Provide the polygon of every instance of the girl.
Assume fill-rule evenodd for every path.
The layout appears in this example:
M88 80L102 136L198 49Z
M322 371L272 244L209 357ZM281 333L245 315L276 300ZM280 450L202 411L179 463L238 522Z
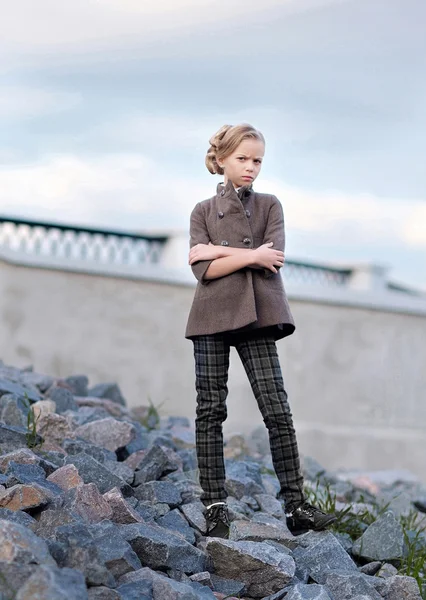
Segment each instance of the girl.
M210 173L224 175L224 183L218 185L214 196L197 204L191 214L189 263L198 282L188 320L185 337L193 341L194 349L197 399L196 418L196 446L200 482L207 526L207 535L227 538L229 533L229 515L226 503L225 475L222 424L227 417L226 401L230 346L235 346L246 372L269 435L273 465L280 484L279 498L285 501L287 523L291 532L298 533L309 529L322 530L337 518L319 510L305 501L296 437L276 349L276 341L293 333L295 328L279 270L284 265L284 222L281 204L275 196L254 192L253 184L261 169L265 147L264 136L249 124L224 125L211 139L205 162Z

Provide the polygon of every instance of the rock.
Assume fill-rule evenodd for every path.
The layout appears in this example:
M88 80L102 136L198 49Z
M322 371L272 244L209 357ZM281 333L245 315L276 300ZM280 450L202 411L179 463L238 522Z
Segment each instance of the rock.
M51 552L58 551L55 555L58 565L62 568L66 567L76 569L84 574L85 580L88 585L105 585L109 587L115 587L116 583L113 575L107 567L104 561L100 555L100 547L90 530L85 524L76 523L58 527L56 531L55 541L50 543Z
M129 543L125 541L119 536L112 536L108 534L96 538L96 545L99 556L106 566L111 574L116 578L118 578L125 574L142 568L142 565L138 557L131 547Z
M78 427L75 432L76 435L96 445L110 450L115 451L131 442L135 435L135 430L133 425L127 422L117 420L111 417L109 417Z
M195 536L194 532L188 524L188 522L182 514L178 509L170 510L165 516L156 519L157 524L167 529L178 533L184 537L188 543L193 544L195 543Z
M110 460L106 459L103 464L106 468L130 485L134 485L134 471L122 462L115 460Z
M196 448L187 448L185 449L178 449L176 453L177 453L182 460L183 464L182 470L185 472L196 473L198 469L198 463L197 459Z
M31 529L38 536L47 540L50 538L55 539L57 528L66 525L82 523L84 522L81 516L66 507L59 508L43 510L38 517L39 518L29 525Z
M147 582L151 583L152 595L147 597L157 600L215 600L215 597L210 589L195 582L184 583L168 578L163 574L158 573L149 568L145 567L134 573L130 573L120 578L118 591L121 591L127 581L129 583Z
M245 437L241 434L233 434L228 437L225 441L224 450L224 457L227 459L235 459L250 455L250 449L246 441Z
M102 464L107 460L116 460L116 456L115 452L97 446L91 443L81 439L65 439L62 445L66 453L73 456L79 454L84 453L90 456Z
M141 459L132 467L136 470L134 484L136 486L148 481L154 481L167 474L183 468L183 462L179 455L169 448L155 444L149 449L142 452ZM128 460L132 459L132 455L127 459Z
M49 413L41 416L37 423L36 427L38 434L42 436L46 442L52 442L60 446L64 439L74 437L73 429L68 418L54 413Z
M158 503L154 504L149 501L137 501L137 505L135 506L135 510L140 514L145 522L151 522L166 515L170 510L170 505L163 503Z
M209 571L205 571L203 572L197 573L190 576L189 578L191 581L195 581L201 584L209 587L213 590L213 583L212 585L211 575Z
M101 463L85 453L81 453L71 456L67 456L65 460L65 464L73 464L77 469L80 476L86 484L93 482L95 482L99 490L102 494L116 487L119 488L126 497L133 494L132 489L128 484L105 468Z
M110 518L114 523L128 524L140 522L143 522L141 515L127 502L118 488L114 488L103 495L104 500L107 502L112 511L112 515Z
M58 469L47 478L47 481L54 483L58 486L65 491L79 486L84 483L78 472L77 468L72 464L67 464Z
M353 542L352 538L351 537L348 533L345 533L333 532L333 534L345 550L350 554L352 550Z
M0 492L0 508L6 508L17 511L39 508L47 505L52 498L52 494L45 489L36 484L28 485L23 485L19 484Z
M401 526L391 511L387 511L366 529L362 536L354 543L352 551L354 555L370 561L378 560L383 561L388 561L399 560L404 556L405 550L405 544L403 531Z
M259 465L254 465L254 463L249 463L241 461L235 462L231 462L225 461L227 476L225 484L225 488L229 495L231 495L240 500L243 496L248 495L254 496L257 494L263 494L262 481L260 474Z
M308 574L316 583L323 584L329 571L338 570L350 573L357 573L357 566L331 532L312 532L298 536L299 542L308 545L304 548L300 547L294 551L294 556L298 570L305 570Z
M34 419L38 421L40 419L44 416L50 414L55 413L56 409L56 405L54 401L50 400L40 400L32 405L31 409L32 409L34 415Z
M270 443L268 431L264 425L260 425L254 428L248 437L247 442L248 446L252 451L261 455L262 456L271 456Z
M149 431L135 419L131 422L135 429L136 434L134 438L125 448L129 455L130 455L138 451L145 450L149 449L153 444L154 446L153 441ZM161 440L159 440L158 445L165 445L171 448L173 446L170 439L168 444L161 444Z
M280 527L270 524L265 524L248 521L237 520L232 522L231 521L229 539L235 541L243 541L262 542L266 540L274 540L290 548L294 548L298 546L297 538L290 533L284 523Z
M8 563L19 563L23 564L34 563L40 565L57 565L50 554L47 545L45 541L38 537L26 527L20 524L4 520L0 520L0 561Z
M198 500L193 502L181 505L179 509L183 514L187 520L190 525L195 528L202 533L205 533L207 528L204 514L205 506L201 501Z
M392 511L395 517L404 516L408 516L412 508L412 499L410 494L405 491L394 490L392 491L383 491L377 495L376 501L379 506L386 507L386 511Z
M46 480L45 472L42 468L36 464L25 464L17 463L14 461L10 461L7 466L5 473L7 476L7 487L11 487L18 484L30 484L33 482L39 483Z
M4 455L0 457L0 471L4 473L6 472L9 464L12 461L19 464L33 464L41 466L44 470L47 477L56 470L57 466L50 461L36 455L33 451L28 448L22 448Z
M172 440L176 447L176 448L181 449L191 448L195 447L195 433L194 429L175 425L168 430Z
M242 500L238 500L232 496L227 496L227 505L231 515L232 515L232 519L240 519L247 520L247 518L253 518L255 513L243 500L244 497L247 498L247 496L243 496ZM261 513L265 515L267 513ZM266 515L269 517L271 515Z
M6 425L4 423L0 423L0 454L4 454L27 447L27 432L26 428ZM34 441L35 444L41 444L43 440L40 435L36 435Z
M245 583L238 581L234 579L228 579L220 576L212 572L210 576L214 591L224 594L225 596L234 595L240 595L245 593L246 587Z
M83 397L88 395L88 384L89 380L86 375L73 375L65 379L65 383L70 387L73 394L77 396L83 396Z
M413 504L417 510L418 510L423 513L426 513L426 497L419 497L413 500Z
M275 593L287 584L295 574L295 564L292 557L278 552L269 545L261 542L239 542L217 538L208 538L206 544L206 550L213 562L214 572L220 576L238 580L246 584L246 594L255 598L262 598L267 594Z
M387 579L385 591L383 597L386 600L422 600L422 596L416 580L411 577L397 575Z
M385 578L392 577L398 574L398 569L392 565L388 563L384 563L381 567L377 573L377 576L380 577Z
M277 518L280 518L284 516L283 508L281 502L273 496L269 494L255 494L254 497L260 506L260 510L273 516Z
M134 452L129 455L123 462L123 464L126 464L130 468L134 470L137 470L140 463L149 450L147 449L142 449Z
M254 514L254 512L260 510L260 507L258 502L254 497L250 496L243 496L240 500L239 502L244 503L250 510L251 514ZM269 494L267 495L270 497L274 497Z
M179 426L184 428L188 428L192 427L192 421L188 417L184 416L175 416L171 415L160 418L160 427L163 429L169 429L175 426Z
M300 583L293 586L285 597L286 600L335 600L329 593L326 587L316 584L306 584Z
M88 596L83 574L76 570L67 568L61 568L47 567L43 566L36 570L21 588L16 596L16 600L27 600L31 599L38 600L87 600Z
M261 482L264 492L270 495L275 496L280 492L280 485L278 480L275 475L267 474L262 474L261 478Z
M383 564L379 561L374 561L362 566L359 569L360 572L371 576L375 575L379 570Z
M15 598L18 591L35 571L40 567L35 564L24 564L0 562L0 598L7 600Z
M12 382L0 376L0 397L6 394L12 394L18 397L23 399L28 398L29 401L35 402L41 399L40 394L31 387Z
M182 570L186 573L196 573L205 570L206 562L206 556L199 550L191 545L182 536L167 531L162 527L153 523L141 523L141 524L120 525L120 532L123 538L128 541L140 559L143 565L153 569L174 568Z
M114 402L123 406L126 406L126 402L124 398L121 393L119 386L115 383L102 383L96 385L90 389L86 395L93 397L98 398L108 399Z
M93 407L83 406L78 408L77 412L72 413L73 419L77 426L81 426L99 420L110 417L110 413L106 409L99 407Z
M20 379L25 386L33 388L37 388L40 392L44 393L54 384L55 378L48 375L38 373L30 372L20 372Z
M26 427L27 423L27 416L29 412L29 407L27 403L25 403L23 399L16 395L12 394L4 394L0 399L0 421L7 425L22 427Z
M79 407L89 407L96 408L100 410L105 410L110 416L120 418L129 416L128 410L122 406L112 401L107 399L103 399L92 397L81 397L75 396L74 398L76 402Z
M367 583L364 577L361 573L346 573L337 571L328 573L325 578L325 585L332 594L332 598L337 598L340 600L352 600L353 597L359 595L365 595L371 600L381 600L381 596L371 585Z
M167 478L175 482L175 486L181 495L182 504L188 504L200 501L200 497L202 492L201 488L198 483L189 479L175 480L171 479L172 475Z
M142 581L132 582L125 584L121 585L117 590L120 595L120 600L153 600L152 591L152 585L150 582Z
M78 406L71 391L62 387L54 387L49 390L48 398L54 402L56 406L56 411L58 414L62 414L68 410L73 411L78 411Z
M71 510L82 517L85 522L90 523L96 523L104 519L110 519L114 513L108 503L103 497L94 483L83 484L68 491L67 504Z
M88 589L88 600L122 600L123 596L113 589L108 588L103 586L97 587L92 587Z
M15 511L7 508L0 508L0 520L2 519L21 524L27 527L31 525L36 522L34 518L28 514L24 512L19 510Z
M144 501L149 501L153 503L167 503L172 508L174 508L181 504L181 496L179 492L173 484L167 481L154 481L152 482L148 482L139 486L134 489L134 494L137 499Z

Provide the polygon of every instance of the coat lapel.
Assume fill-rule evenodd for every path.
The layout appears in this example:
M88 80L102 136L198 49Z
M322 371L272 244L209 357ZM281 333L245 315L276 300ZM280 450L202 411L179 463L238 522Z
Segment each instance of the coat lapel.
M216 196L218 211L227 214L233 214L237 213L241 214L245 214L246 207L254 197L254 193L252 184L241 187L237 194L232 182L228 180L227 184L220 183L217 185Z

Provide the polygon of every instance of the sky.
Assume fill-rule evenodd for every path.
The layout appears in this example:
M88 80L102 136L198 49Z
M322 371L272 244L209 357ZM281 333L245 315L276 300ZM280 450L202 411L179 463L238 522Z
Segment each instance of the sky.
M158 0L75 0L66 4L53 0L0 0L0 215L147 232L188 231L190 211L197 202L213 195L221 176L212 176L203 164L209 138L225 123L249 122L265 134L266 152L262 170L254 185L255 190L275 194L283 204L286 230L286 258L341 264L375 263L389 267L389 280L426 290L426 3L422 0Z

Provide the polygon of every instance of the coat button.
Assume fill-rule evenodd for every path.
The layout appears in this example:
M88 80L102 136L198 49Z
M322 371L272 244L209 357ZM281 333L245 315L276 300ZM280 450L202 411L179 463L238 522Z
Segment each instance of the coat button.
M225 190L222 190L220 194L222 197L225 195Z
M229 242L225 240L224 239L221 243L222 246L228 246L229 244Z
M224 216L224 213L221 211L219 213L218 211L218 216L221 220Z
M243 239L243 243L246 245L249 245L251 243L251 239L247 237Z
M249 218L251 214L249 210L245 210L245 213L248 218Z

